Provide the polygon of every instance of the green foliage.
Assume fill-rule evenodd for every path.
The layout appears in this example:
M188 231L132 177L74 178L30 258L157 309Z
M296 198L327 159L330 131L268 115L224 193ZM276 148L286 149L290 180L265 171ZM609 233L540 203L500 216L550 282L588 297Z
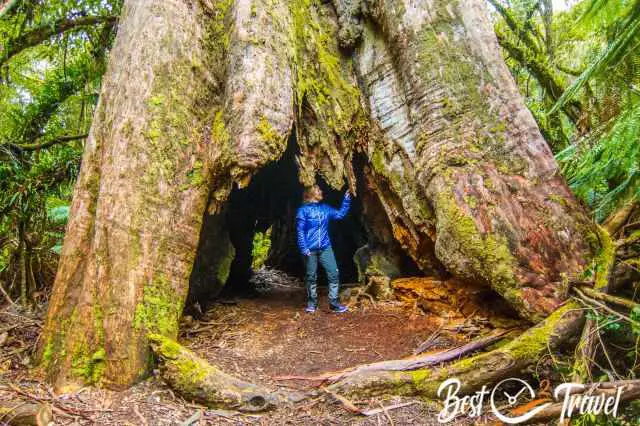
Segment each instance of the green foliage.
M0 17L0 282L7 283L9 294L26 304L40 290L52 282L61 246L74 182L78 172L84 139L87 135L105 67L106 52L115 36L115 19L123 1L81 0L40 2L20 0L11 3Z
M583 0L565 12L548 15L538 6L544 2L524 0L487 0L496 7L499 17L496 22L496 30L508 56L507 61L545 137L554 151L565 175L575 193L591 207L597 220L602 221L626 201L639 198L638 171L640 160L639 138L640 122L640 42L640 0Z
M568 87L548 113L553 114L578 92L591 79L595 76L603 74L610 67L614 67L624 58L631 53L631 50L636 48L638 43L638 36L640 33L640 1L636 0L630 8L628 2L621 2L618 0L611 0L607 1L599 0L591 0L587 10L583 17L589 17L595 15L599 15L598 11L607 10L606 4L613 3L617 3L618 7L614 9L623 16L615 16L609 27L619 26L614 37L607 46L589 66L586 70L575 79L569 88ZM628 12L622 12L620 7L622 5L628 7L622 7L623 10L628 9Z
M563 166L563 170L573 190L594 209L596 219L601 222L617 207L619 203L631 197L640 198L640 102L623 112L609 123L599 132L595 133L581 142L571 145L556 155Z
M268 256L271 245L271 227L265 232L258 232L254 235L252 253L252 269L256 270L261 268L264 264Z

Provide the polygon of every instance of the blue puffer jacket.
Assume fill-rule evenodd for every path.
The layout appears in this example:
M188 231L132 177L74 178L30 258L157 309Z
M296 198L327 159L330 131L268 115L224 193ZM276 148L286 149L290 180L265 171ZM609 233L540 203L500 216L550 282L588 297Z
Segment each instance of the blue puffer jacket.
M347 192L342 202L341 208L337 210L326 204L317 202L305 203L298 209L296 217L297 243L301 252L306 255L312 250L322 250L331 246L328 230L329 220L334 219L342 219L348 212L352 200Z

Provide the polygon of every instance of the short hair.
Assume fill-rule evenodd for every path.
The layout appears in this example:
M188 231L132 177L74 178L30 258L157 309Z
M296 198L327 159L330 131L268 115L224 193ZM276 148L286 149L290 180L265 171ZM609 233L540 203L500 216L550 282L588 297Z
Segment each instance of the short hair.
M316 184L315 184L311 186L306 188L305 189L303 195L303 201L305 202L309 202L315 199L316 193L316 191L320 189L318 185Z

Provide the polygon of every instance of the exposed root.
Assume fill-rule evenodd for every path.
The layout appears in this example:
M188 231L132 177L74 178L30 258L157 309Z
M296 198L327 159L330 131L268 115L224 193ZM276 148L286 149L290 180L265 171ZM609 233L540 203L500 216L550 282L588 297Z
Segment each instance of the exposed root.
M439 384L448 378L455 377L462 381L461 393L469 393L485 385L493 384L505 377L519 373L527 367L534 364L547 352L556 350L568 339L579 334L584 321L583 313L575 302L568 302L539 324L531 328L509 343L495 350L458 361L438 369L422 368L410 371L378 370L373 371L365 369L356 373L344 376L327 388L332 391L344 395L375 395L387 393L405 395L418 395L436 399Z
M172 388L187 398L200 402L210 407L232 409L247 412L256 412L272 409L287 402L297 402L305 397L301 395L287 394L280 392L273 392L252 383L243 381L225 373L174 341L161 335L153 334L148 336L153 350L159 357L162 377Z

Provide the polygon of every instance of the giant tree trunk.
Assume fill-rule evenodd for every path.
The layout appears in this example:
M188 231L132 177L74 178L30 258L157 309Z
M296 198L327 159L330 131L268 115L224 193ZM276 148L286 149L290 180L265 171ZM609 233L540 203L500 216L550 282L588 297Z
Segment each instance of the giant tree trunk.
M147 373L150 363L147 334L151 332L175 338L179 316L190 285L199 292L216 291L226 280L233 251L224 217L225 205L233 185L244 188L259 169L282 156L292 132L297 145L298 181L309 185L318 173L330 187L366 185L364 219L370 227L385 227L377 235L396 238L390 253L401 247L426 274L447 271L460 279L489 285L524 317L538 322L566 299L565 279L580 275L600 249L599 234L559 175L558 168L529 111L525 107L504 64L481 0L405 2L400 0L336 1L336 7L318 0L127 0L75 191L70 220L44 333L41 358L51 380L59 386L94 381L113 387L129 385ZM366 160L362 171L352 169L353 154ZM374 246L384 245L385 238L378 238Z

